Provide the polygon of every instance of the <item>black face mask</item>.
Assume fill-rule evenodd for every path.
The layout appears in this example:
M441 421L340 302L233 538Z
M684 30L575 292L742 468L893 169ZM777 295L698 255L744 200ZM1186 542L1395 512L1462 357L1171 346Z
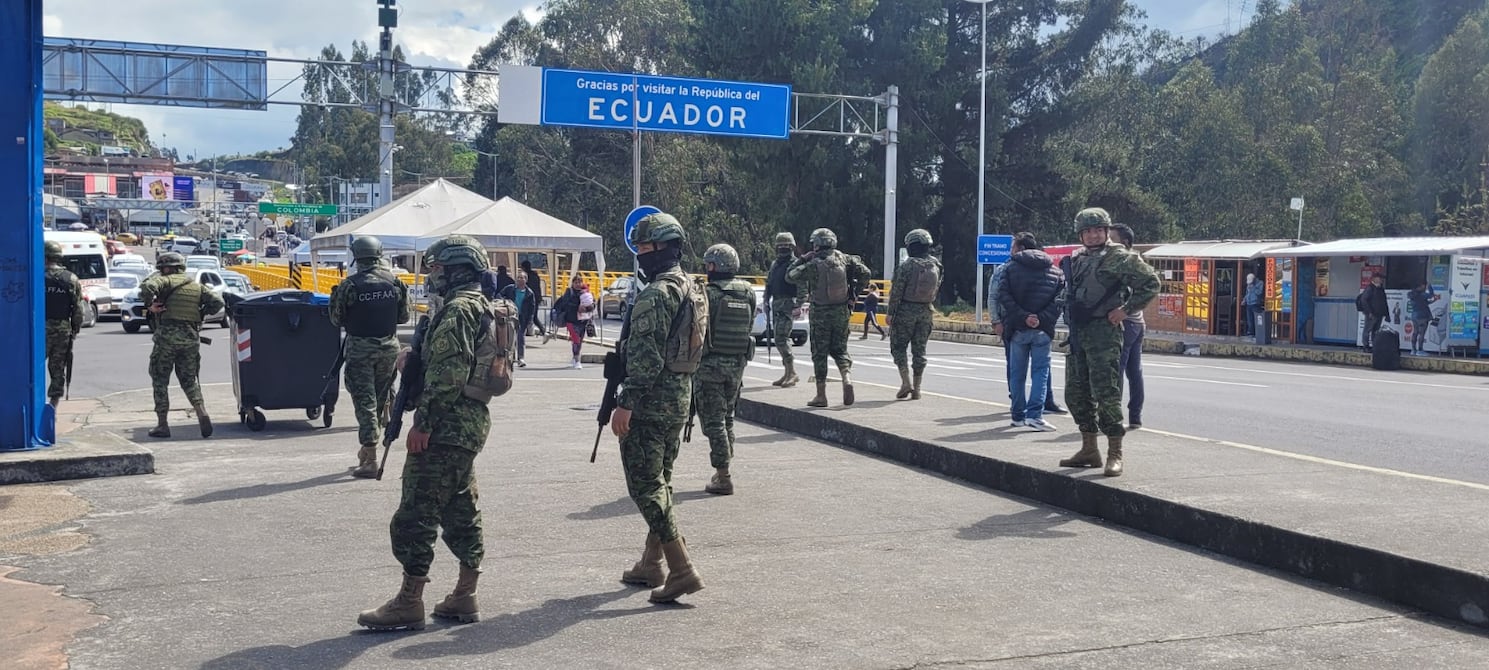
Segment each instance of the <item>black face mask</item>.
M777 258L782 259L787 259L793 257L793 250L788 247L778 247L777 250Z
M649 283L658 275L676 266L681 258L681 248L669 246L637 255L638 269L639 278L645 283Z
M930 250L928 246L920 243L915 243L908 245L907 250L908 255L913 257L922 258L927 256Z
M717 281L733 279L736 275L733 273L717 271L706 272L709 281Z

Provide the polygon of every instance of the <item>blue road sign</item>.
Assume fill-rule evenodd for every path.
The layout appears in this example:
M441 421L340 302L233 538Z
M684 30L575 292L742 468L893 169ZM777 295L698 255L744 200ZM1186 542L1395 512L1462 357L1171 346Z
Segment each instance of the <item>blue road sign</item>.
M1008 262L1011 256L1011 249L1013 241L1013 235L980 235L978 239L977 258L979 265L996 265Z
M541 124L612 129L625 129L784 139L789 136L790 85L766 84L543 68Z
M632 210L628 215L625 221L623 237L628 248L634 256L637 251L636 247L631 243L631 232L640 221L647 216L654 214L661 213L661 210L653 206L643 205Z

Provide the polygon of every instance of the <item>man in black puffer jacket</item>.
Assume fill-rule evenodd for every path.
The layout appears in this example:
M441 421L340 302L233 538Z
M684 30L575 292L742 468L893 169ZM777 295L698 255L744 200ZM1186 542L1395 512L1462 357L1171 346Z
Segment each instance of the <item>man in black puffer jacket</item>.
M997 293L1003 320L1003 331L1009 355L1013 426L1025 426L1038 431L1051 431L1056 428L1043 420L1044 399L1050 382L1051 350L1056 321L1062 309L1060 298L1064 289L1064 276L1031 233L1020 233L1014 238L1014 253L1002 274L1002 285ZM1025 377L1031 377L1031 388L1025 389Z

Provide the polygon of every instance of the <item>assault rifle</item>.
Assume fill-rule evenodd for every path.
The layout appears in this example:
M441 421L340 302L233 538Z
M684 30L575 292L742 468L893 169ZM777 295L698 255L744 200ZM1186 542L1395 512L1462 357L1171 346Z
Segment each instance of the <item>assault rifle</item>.
M767 321L764 336L770 338L771 345L767 349L767 360L768 364L773 364L771 348L772 350L776 344L774 341L773 316L773 305L775 298L771 297L766 302L766 315Z
M320 398L320 404L323 408L323 410L329 412L331 407L328 400L336 383L340 371L345 362L347 342L350 337L343 337L340 349L333 365L325 376L325 383Z
M623 350L630 329L633 303L625 308L622 328L613 350L606 353L603 365L603 373L606 383L604 394L597 415L598 429L590 459L591 464L596 461L599 445L605 429L610 422L618 403L618 390L626 375L626 362Z
M405 357L400 374L398 390L393 401L383 439L384 452L375 479L381 481L390 451L390 445L400 437L403 427L404 415L418 400L424 389L424 365L422 359L422 346L429 327L430 317L426 314L420 317L416 324L410 350Z
M692 432L697 414L697 397L695 393L690 399L690 410L686 425L682 434L682 442L690 442Z
M72 333L69 338L69 346L65 361L64 399L70 399L70 385L72 380L74 365L74 348L76 337L76 333Z

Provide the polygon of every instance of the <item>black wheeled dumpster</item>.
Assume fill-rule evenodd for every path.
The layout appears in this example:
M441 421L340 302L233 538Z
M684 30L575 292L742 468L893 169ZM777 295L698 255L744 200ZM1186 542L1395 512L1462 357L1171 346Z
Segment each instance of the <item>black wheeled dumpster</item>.
M260 410L301 409L309 420L321 418L324 426L330 427L339 391L339 381L333 369L341 348L340 330L330 322L328 297L301 290L287 289L252 294L231 304L233 345L232 379L241 422L254 431L263 431L267 420Z

